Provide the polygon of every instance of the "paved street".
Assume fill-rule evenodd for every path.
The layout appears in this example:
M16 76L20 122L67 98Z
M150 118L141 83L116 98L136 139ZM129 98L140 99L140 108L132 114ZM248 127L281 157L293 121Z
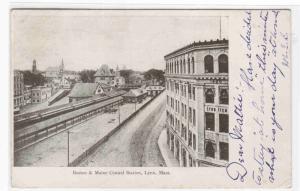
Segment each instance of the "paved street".
M80 164L80 166L108 166L115 167L138 166L159 166L164 163L163 159L160 153L157 143L158 138L163 127L162 122L165 117L164 113L165 109L165 94L164 92L159 96L143 110L132 120L126 124L106 142L99 147L96 152Z

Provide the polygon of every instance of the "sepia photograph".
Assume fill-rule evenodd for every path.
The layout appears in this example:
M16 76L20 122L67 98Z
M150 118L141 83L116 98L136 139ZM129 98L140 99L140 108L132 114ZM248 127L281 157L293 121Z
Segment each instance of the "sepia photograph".
M13 86L13 118L14 166L23 167L64 167L68 166L91 167L197 167L207 166L223 167L227 164L229 157L228 128L229 124L228 109L229 100L228 83L228 17L219 15L211 16L173 16L172 11L162 15L153 16L154 11L146 11L149 15L140 15L138 10L109 11L101 10L12 10L11 14Z
M10 118L12 186L23 187L125 188L290 188L292 183L292 150L291 47L292 43L291 22L291 11L287 9L264 8L258 9L162 9L82 7L72 8L62 7L58 8L32 7L10 9Z

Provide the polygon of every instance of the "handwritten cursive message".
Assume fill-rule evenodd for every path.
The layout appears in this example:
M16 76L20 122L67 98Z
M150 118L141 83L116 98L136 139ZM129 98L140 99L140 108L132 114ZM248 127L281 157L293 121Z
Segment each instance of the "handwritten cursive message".
M240 35L235 39L239 39L242 51L241 57L243 61L239 66L237 71L239 79L234 81L231 106L232 110L231 122L229 135L230 139L230 144L235 148L230 155L230 161L226 168L226 172L229 178L235 181L242 182L251 182L259 186L267 184L274 184L278 179L280 172L278 168L279 159L278 154L283 151L282 144L279 140L290 127L285 126L282 115L282 95L289 96L289 91L283 91L287 88L283 84L289 83L287 76L289 75L290 60L289 55L290 50L289 43L289 29L285 20L282 11L278 10L248 10L243 13L239 27Z

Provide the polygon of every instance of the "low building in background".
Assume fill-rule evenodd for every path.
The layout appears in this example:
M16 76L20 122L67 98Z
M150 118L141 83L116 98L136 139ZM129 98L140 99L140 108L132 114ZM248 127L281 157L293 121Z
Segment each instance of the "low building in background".
M147 92L148 96L155 96L162 92L165 88L165 87L158 85L152 85L148 86L145 88Z
M165 74L167 103L166 110L167 144L180 164L180 166L188 167L195 166L226 166L229 158L228 131L229 120L228 113L228 101L229 97L228 88L228 40L223 39L214 41L195 42L177 50L165 56L166 66Z
M22 72L15 70L14 73L14 112L17 113L21 110L20 109L24 104L24 80Z
M46 101L50 98L52 94L51 95L52 90L51 87L41 86L35 86L37 87L33 87L31 91L31 103L34 104L42 103Z
M143 89L132 89L127 92L127 93L122 96L124 98L124 102L131 103L139 103L143 101L147 96L147 91Z
M73 102L93 97L93 96L102 94L104 95L114 90L113 87L103 83L76 83L68 96L69 98L69 102Z
M129 78L129 84L134 84L141 85L145 83L144 76L144 75L138 72L135 72L131 74Z

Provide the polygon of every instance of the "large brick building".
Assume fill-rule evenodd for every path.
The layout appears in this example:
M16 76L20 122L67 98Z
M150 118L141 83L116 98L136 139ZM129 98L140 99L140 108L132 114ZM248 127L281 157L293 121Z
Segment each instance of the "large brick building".
M228 85L228 40L220 40L199 42L195 42L175 51L165 56L166 68L165 76L166 78L167 101L166 112L167 142L176 159L178 160L181 166L225 166L228 161L229 156L228 133L228 125L229 121L228 114L228 102L229 98Z

